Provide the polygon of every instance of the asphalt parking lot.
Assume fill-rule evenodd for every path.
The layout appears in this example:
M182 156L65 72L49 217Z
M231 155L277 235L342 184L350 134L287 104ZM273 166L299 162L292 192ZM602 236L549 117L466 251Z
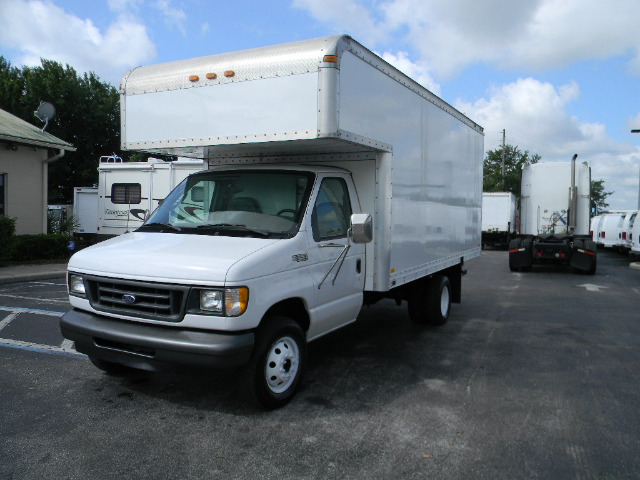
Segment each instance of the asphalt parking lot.
M450 320L444 327L428 328L411 325L406 310L386 301L365 309L357 323L310 345L308 371L298 396L284 409L262 413L240 400L234 371L161 374L136 373L123 377L106 376L62 339L56 323L68 307L63 279L0 285L0 479L66 478L235 478L317 478L390 479L461 478L511 479L518 478L635 479L640 477L640 271L628 268L631 259L601 251L596 276L578 275L557 267L539 267L528 273L509 272L506 252L487 250L467 265L468 274L463 280L463 304L454 306Z

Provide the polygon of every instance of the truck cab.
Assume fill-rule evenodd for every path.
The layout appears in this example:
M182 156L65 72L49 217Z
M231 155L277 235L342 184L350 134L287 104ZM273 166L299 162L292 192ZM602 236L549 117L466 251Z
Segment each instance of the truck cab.
M356 319L363 302L364 272L364 245L349 235L353 215L361 212L351 174L339 168L270 166L219 168L191 175L176 188L148 220L134 232L98 244L73 256L69 264L70 301L74 309L63 318L62 333L75 341L77 350L88 355L98 366L108 369L126 366L153 371L174 364L213 367L241 366L250 362L255 345L255 330L265 318L280 331L285 317L300 326L298 334L310 341ZM300 365L303 346L301 341L290 360L291 366ZM171 334L178 327L181 335Z

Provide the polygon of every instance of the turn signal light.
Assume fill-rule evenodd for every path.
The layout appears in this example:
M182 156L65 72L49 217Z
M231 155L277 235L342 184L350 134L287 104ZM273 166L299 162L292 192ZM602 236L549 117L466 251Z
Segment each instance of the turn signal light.
M334 55L325 55L323 59L324 62L333 63L337 63L338 61L338 56Z

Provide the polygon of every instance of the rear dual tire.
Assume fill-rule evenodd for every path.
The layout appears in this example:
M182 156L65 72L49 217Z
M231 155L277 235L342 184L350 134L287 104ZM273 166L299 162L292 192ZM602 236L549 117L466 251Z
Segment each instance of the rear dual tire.
M408 309L410 318L413 323L439 326L445 324L449 317L451 306L451 282L447 276L439 275L425 280L418 281L414 288L408 303Z

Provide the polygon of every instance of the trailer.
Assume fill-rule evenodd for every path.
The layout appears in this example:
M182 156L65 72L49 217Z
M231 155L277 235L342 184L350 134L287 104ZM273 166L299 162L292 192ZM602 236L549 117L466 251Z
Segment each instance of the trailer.
M482 247L489 245L507 248L509 244L512 236L516 233L516 198L514 194L510 192L483 192L482 196L483 200L482 205Z
M594 274L597 266L596 246L590 235L590 192L591 178L589 165L585 162L578 164L576 154L570 162L548 162L524 165L522 174L520 235L511 241L509 248L509 266L512 271L527 271L535 264L552 263L569 265L573 270Z
M87 237L96 235L98 231L98 187L74 187L73 212L76 222L74 230L74 235Z
M442 326L447 321L452 303L461 302L463 265L480 254L483 145L483 131L480 126L348 36L329 37L138 68L124 75L121 90L122 145L125 149L208 160L209 170L187 176L137 230L77 252L67 267L71 310L61 318L61 332L100 369L114 373L126 368L155 370L167 367L239 367L238 380L247 397L264 408L281 407L294 396L305 370L307 344L355 321L362 306L390 297L400 305L406 301L412 322Z
M170 192L176 186L190 174L207 168L207 161L191 159L178 159L174 161L165 161L152 157L142 162L125 162L117 155L101 156L98 167L98 189L96 217L97 224L96 231L101 237L106 238L132 231L141 226L146 218Z

